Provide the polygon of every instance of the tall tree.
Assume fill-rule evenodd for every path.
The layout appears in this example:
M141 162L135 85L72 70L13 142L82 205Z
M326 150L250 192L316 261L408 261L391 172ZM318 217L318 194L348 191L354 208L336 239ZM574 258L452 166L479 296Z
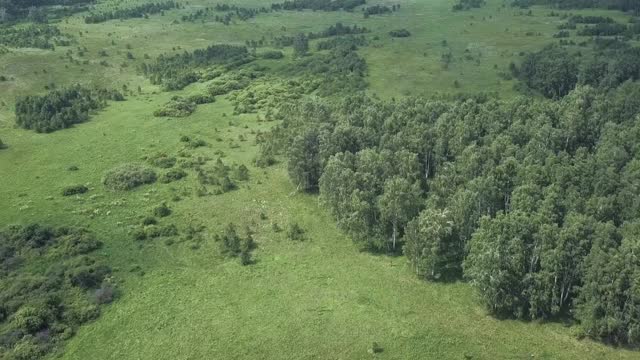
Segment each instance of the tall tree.
M382 220L390 224L391 228L391 237L392 249L396 250L396 245L400 230L419 210L421 199L421 191L417 183L413 184L403 178L395 177L386 181L384 185L384 192L379 201L379 206Z

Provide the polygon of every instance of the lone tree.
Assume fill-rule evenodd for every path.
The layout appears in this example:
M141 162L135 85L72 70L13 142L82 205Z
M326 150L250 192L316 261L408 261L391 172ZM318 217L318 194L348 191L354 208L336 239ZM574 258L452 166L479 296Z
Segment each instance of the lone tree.
M294 55L297 57L301 57L306 55L309 49L309 45L308 38L302 33L300 33L294 37L293 45Z

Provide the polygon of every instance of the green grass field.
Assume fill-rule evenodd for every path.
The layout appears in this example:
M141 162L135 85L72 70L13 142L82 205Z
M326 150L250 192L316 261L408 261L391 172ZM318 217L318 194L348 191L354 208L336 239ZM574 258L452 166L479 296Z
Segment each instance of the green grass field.
M359 251L338 229L314 196L297 193L287 178L284 163L264 170L251 165L256 154L255 131L268 129L274 123L257 121L256 115L232 116L232 105L224 99L199 107L192 116L181 119L156 118L151 114L173 95L197 91L198 83L176 93L162 92L135 71L146 53L153 57L165 52L204 47L212 43L239 43L265 36L320 30L339 21L369 27L380 39L361 50L369 65L370 92L385 98L446 92L494 91L505 97L514 95L513 83L497 76L520 52L537 49L550 41L560 19L547 16L549 9L533 8L534 16L525 16L495 0L482 9L467 12L451 13L452 0L396 0L403 6L398 13L364 19L360 13L291 12L260 14L255 19L226 26L216 22L171 24L197 7L218 3L214 1L195 0L184 9L167 12L165 16L85 25L79 15L59 24L64 31L75 35L79 46L86 46L88 65L75 65L61 57L68 48L51 51L16 49L0 57L0 73L14 79L0 85L0 138L10 147L0 152L0 224L36 222L88 226L106 243L99 253L115 267L115 280L123 295L96 321L85 326L52 359L364 359L373 357L391 359L560 359L638 359L638 353L576 338L572 328L559 323L544 324L495 319L484 312L466 283L442 284L422 282L411 273L404 257L378 256ZM188 151L189 155L217 158L216 152L223 151L225 162L248 165L252 179L237 190L222 195L198 197L193 193L197 183L193 172L183 181L145 186L127 193L108 192L100 182L105 171L123 163L142 161L141 157L159 152L175 154L182 150L181 134L205 140L209 146ZM15 96L44 92L44 86L52 82L59 86L78 82L114 88L142 88L143 94L130 96L126 102L113 103L84 124L46 135L15 128L12 109ZM140 245L129 234L154 205L167 200L174 214L160 221L183 228L190 224L206 226L203 243L148 240ZM212 236L230 222L253 226L258 247L254 253L256 264L247 267L221 257ZM298 221L307 231L307 241L294 243L272 229L273 222L283 227ZM61 197L62 187L87 183L91 192L80 196ZM455 59L447 71L440 64L445 39ZM391 39L386 32L403 27L414 33L408 39ZM246 0L232 2L248 6L265 5L271 1ZM110 67L99 66L101 49L108 51ZM385 350L373 356L367 351L375 341ZM136 60L126 61L126 44L130 44ZM480 61L465 59L466 50ZM65 170L75 164L79 171ZM177 194L182 200L170 201Z

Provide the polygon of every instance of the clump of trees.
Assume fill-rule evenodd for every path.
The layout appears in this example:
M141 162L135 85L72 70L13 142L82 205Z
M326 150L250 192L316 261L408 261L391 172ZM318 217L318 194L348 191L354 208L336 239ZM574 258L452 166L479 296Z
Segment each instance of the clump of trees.
M16 123L20 127L46 133L67 128L75 124L87 121L90 117L91 112L105 107L107 100L122 101L124 97L116 91L90 89L77 85L64 89L51 91L45 95L41 96L34 95L18 98L15 105Z
M107 11L99 13L91 13L84 18L85 23L90 24L99 23L114 19L120 19L141 18L146 17L150 14L156 14L161 12L179 7L179 3L172 1L165 1L163 2L142 4L134 7L123 9L117 9L113 11Z
M125 164L116 167L106 172L102 180L103 184L107 189L121 191L130 190L142 185L154 183L157 178L155 171L147 166L139 164Z
M62 33L58 27L46 24L33 24L26 27L3 27L0 33L0 45L17 48L36 48L53 50L57 46L68 46L72 43L72 39L70 35Z
M453 11L459 11L470 10L476 8L480 8L486 4L485 0L458 0L458 4L457 2L452 8Z
M241 236L237 231L235 226L233 223L229 223L222 232L221 234L216 234L215 240L219 245L221 254L227 257L234 258L238 258L242 266L243 265L249 265L253 263L252 255L252 251L256 248L256 244L253 238L253 232L248 227L245 232L245 236Z
M566 95L579 84L592 86L604 89L614 89L626 81L640 79L640 62L636 61L640 58L640 48L632 47L625 43L620 43L613 40L602 40L594 42L594 50L591 55L578 57L572 52L559 46L549 46L539 51L527 55L519 67L514 64L510 66L512 74L524 83L528 89L532 89L549 98L557 99Z
M62 342L72 336L81 325L97 318L100 314L100 306L112 300L116 294L110 279L111 268L98 259L93 252L103 244L89 231L82 228L52 227L36 224L20 226L10 226L0 230L0 289L0 336L0 359L37 359L43 357Z
M557 101L520 98L504 101L481 97L455 101L412 99L388 102L357 95L338 100L304 100L281 109L282 123L275 127L262 146L272 154L285 155L291 180L301 190L320 193L320 200L329 209L339 225L357 244L375 251L403 251L417 275L428 280L466 279L475 287L484 306L496 316L529 319L575 318L588 337L621 344L640 345L639 287L640 264L633 252L638 250L640 235L640 203L637 199L640 169L637 149L640 84L630 82L606 91L582 85Z
M180 54L168 55L160 55L154 62L149 64L145 63L142 66L143 73L150 79L153 84L161 85L168 90L176 90L181 89L190 84L199 80L200 77L196 70L215 65L225 65L229 67L235 67L253 60L245 46L227 45L213 45L203 49L198 49L192 52L184 52Z
M393 12L400 9L400 4L395 4L391 6L377 4L375 5L366 7L362 9L364 18L368 18L372 15L380 15Z

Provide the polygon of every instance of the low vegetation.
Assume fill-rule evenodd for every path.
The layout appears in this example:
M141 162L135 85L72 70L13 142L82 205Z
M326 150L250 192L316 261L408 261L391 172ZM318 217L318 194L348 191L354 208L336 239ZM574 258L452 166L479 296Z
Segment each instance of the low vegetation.
M121 165L110 170L105 174L102 181L105 187L110 190L120 190L118 191L130 190L142 185L147 184L154 183L157 178L155 171L144 165L132 163L133 164L127 164Z

